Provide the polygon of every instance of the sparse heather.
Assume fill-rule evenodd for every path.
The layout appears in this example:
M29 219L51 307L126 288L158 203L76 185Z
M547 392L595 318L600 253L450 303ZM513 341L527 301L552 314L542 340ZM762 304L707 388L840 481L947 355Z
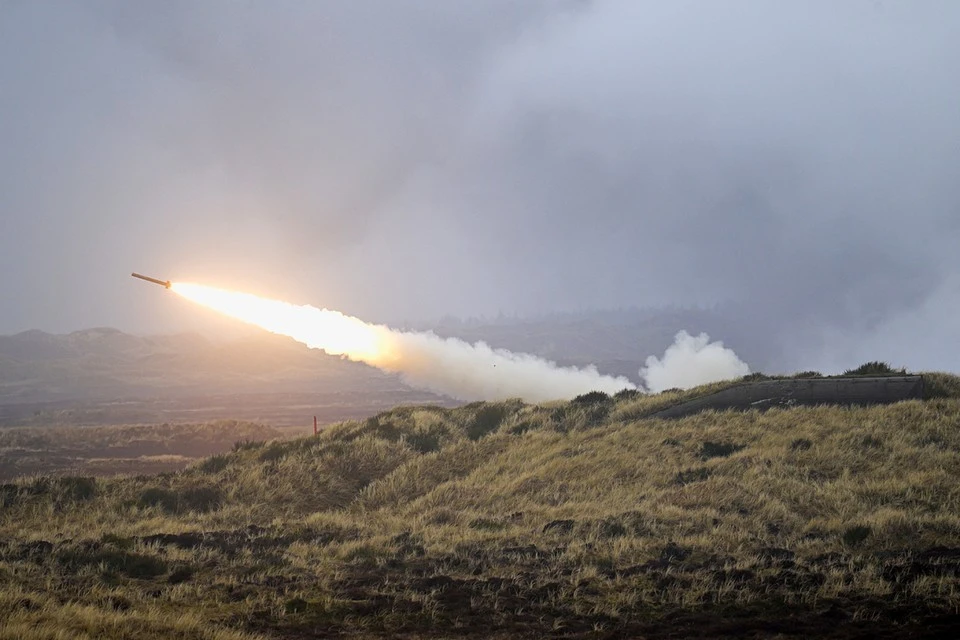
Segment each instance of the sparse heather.
M722 635L904 635L944 631L957 623L960 595L960 377L934 373L932 399L866 408L815 407L701 414L673 421L645 418L653 410L717 387L652 396L588 394L569 402L529 405L516 401L471 404L460 408L402 407L363 421L341 423L312 438L243 444L177 473L123 478L30 478L0 486L0 617L0 638L56 638L58 628L82 637L206 637L406 636L587 637Z

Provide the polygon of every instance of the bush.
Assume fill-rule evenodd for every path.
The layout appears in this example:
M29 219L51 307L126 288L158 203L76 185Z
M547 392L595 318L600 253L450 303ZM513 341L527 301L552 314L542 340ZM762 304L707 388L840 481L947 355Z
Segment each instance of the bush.
M613 397L616 401L629 400L634 399L642 395L642 393L640 390L636 389L625 388L620 391L616 392Z
M610 400L610 396L604 392L598 391L591 391L577 396L570 401L571 405L588 406L605 403Z
M845 371L843 375L854 376L893 375L907 375L906 368L896 369L892 368L888 363L879 361L872 361L863 364L856 368Z

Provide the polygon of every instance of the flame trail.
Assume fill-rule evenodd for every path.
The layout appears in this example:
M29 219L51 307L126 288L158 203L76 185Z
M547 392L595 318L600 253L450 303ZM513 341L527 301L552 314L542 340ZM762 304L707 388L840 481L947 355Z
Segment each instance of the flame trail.
M625 378L601 375L593 365L585 368L560 367L554 363L532 355L491 348L483 342L472 344L453 338L442 338L430 332L403 332L381 325L368 324L359 319L334 311L263 298L247 293L229 291L192 283L171 283L170 289L185 298L236 319L291 338L310 347L372 365L385 371L399 373L409 384L466 400L489 400L519 397L532 402L570 398L596 389L610 393L636 386Z

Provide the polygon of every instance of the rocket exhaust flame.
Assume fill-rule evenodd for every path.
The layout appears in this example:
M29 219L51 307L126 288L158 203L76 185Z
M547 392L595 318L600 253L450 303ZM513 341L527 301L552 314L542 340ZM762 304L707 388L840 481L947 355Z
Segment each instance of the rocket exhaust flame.
M490 400L518 397L534 402L569 398L594 390L612 392L637 387L626 378L600 375L594 366L585 368L563 367L535 356L492 348L482 342L471 344L452 338L442 338L430 332L403 332L381 325L370 324L335 311L263 298L246 293L229 291L192 283L169 283L168 288L187 299L231 317L274 333L287 336L310 347L371 365L385 371L399 373L409 384L465 400ZM143 278L161 284L168 284L153 279Z

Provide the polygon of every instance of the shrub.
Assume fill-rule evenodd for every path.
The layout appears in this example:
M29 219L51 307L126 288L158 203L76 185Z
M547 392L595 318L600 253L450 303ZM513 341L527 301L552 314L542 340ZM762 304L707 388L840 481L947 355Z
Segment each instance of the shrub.
M844 371L844 375L853 376L891 375L906 375L906 368L896 369L892 368L888 363L880 361L872 361L863 364L856 368Z
M620 391L616 392L613 396L614 400L618 401L634 399L642 395L642 393L640 390L636 389L625 388Z
M593 405L606 403L610 400L610 396L602 391L591 391L577 396L570 401L571 405L589 406Z
M813 444L811 440L804 438L799 438L793 440L790 445L790 450L795 451L802 451L809 450Z

